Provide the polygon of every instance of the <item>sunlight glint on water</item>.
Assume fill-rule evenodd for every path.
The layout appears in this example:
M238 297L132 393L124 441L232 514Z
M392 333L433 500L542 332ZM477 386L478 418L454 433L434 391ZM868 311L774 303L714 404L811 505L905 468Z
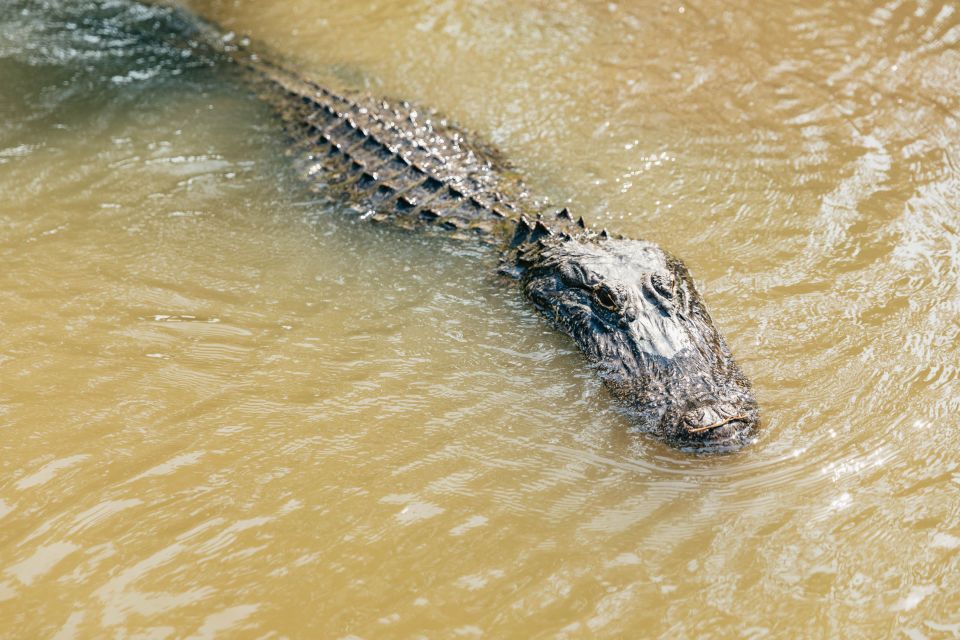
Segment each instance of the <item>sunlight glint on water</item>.
M231 74L161 43L126 39L123 20L144 18L121 3L16 1L0 9L0 561L0 637L674 637L947 638L960 633L960 392L958 388L960 241L960 14L950 2L835 3L415 2L192 0L191 7L261 41L313 73L438 108L502 148L538 190L609 229L657 241L685 259L705 290L708 306L755 385L766 419L760 442L737 455L697 459L633 432L571 344L548 328L495 273L496 255L475 247L369 226L316 202L295 180L278 125Z

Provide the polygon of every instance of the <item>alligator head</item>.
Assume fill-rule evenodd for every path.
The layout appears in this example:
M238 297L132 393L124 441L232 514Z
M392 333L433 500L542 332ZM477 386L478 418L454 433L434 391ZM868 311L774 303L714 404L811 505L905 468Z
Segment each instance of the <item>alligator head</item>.
M581 220L574 224L565 209L550 226L521 219L510 247L525 294L545 317L574 339L599 372L611 393L635 414L640 427L684 448L715 451L734 450L751 441L759 422L759 412L748 381L734 361L724 339L716 329L684 264L653 243L588 232Z

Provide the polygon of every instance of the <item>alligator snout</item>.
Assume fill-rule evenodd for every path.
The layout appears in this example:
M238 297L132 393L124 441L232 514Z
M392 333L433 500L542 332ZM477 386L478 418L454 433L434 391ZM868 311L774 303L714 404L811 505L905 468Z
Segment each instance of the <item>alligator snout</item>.
M756 425L757 419L755 408L739 406L734 404L722 402L702 405L686 412L680 417L680 437L686 440L708 443L720 443L744 440L751 435Z
M720 427L732 421L743 419L746 415L737 413L736 408L728 404L719 404L699 407L684 414L681 421L683 426L688 433L699 433Z

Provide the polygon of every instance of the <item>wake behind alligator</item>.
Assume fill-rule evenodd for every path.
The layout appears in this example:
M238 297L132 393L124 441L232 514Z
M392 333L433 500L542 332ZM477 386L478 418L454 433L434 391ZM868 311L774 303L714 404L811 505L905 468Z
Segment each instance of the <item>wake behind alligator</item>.
M512 167L495 151L435 114L401 102L331 90L252 49L246 39L240 39L203 20L169 8L181 45L214 52L216 57L241 65L256 94L275 108L292 140L304 178L312 190L337 198L362 218L408 229L428 229L460 239L490 243L500 251L501 272L514 280L525 298L556 328L572 337L614 397L630 412L639 428L680 447L711 451L736 449L753 440L760 414L749 384L710 317L685 265L654 243L596 231L566 209L551 211L530 195Z

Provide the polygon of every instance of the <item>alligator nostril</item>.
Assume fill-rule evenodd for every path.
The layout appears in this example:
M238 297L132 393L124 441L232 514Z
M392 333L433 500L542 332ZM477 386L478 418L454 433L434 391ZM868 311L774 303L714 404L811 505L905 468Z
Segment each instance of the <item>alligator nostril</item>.
M689 431L690 428L695 428L705 423L705 414L703 408L698 408L689 411L684 414L682 421Z

